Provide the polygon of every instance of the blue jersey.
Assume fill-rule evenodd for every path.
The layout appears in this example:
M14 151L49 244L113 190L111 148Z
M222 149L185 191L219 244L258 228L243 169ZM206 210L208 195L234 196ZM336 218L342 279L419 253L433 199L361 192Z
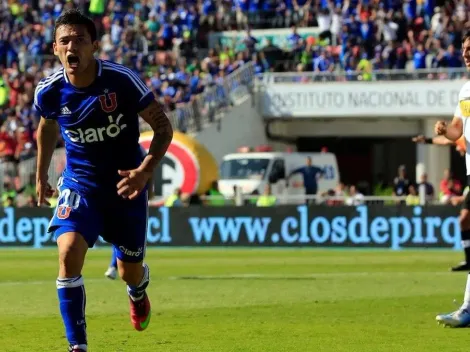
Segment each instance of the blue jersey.
M68 184L73 183L73 187L77 188L84 194L106 193L116 195L116 185L121 178L118 174L118 170L127 170L137 168L143 159L138 141L139 137L139 128L138 113L145 109L154 99L153 94L133 71L122 65L102 60L97 60L97 78L88 88L77 88L72 85L63 69L40 81L35 91L34 105L43 118L56 120L60 127L61 134L65 142L66 156L66 167L63 173L63 183Z

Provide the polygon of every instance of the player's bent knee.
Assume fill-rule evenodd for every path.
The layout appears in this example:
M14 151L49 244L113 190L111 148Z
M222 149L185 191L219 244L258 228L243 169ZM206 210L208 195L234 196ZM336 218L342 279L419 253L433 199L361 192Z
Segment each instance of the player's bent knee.
M143 262L134 263L128 262L124 262L118 259L118 268L119 274L123 281L130 285L138 285L141 281L144 274L144 269Z
M84 259L89 246L82 235L76 232L68 232L61 235L57 240L59 252L59 277L72 277L79 276L83 267Z

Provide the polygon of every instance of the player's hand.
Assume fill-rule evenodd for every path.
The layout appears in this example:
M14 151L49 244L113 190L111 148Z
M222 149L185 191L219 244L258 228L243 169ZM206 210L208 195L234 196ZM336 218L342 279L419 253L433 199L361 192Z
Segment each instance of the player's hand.
M440 121L436 122L434 130L437 135L445 135L447 131L447 123L444 121Z
M423 135L419 135L417 136L412 138L412 141L416 143L424 143L425 141L425 137Z
M151 173L147 172L137 169L131 170L119 170L118 174L124 178L117 184L118 193L121 197L126 198L131 200L137 198L147 184L152 175Z
M39 207L44 204L50 207L50 204L47 200L47 198L51 198L53 196L54 192L53 188L51 186L48 182L46 178L46 180L41 180L39 178L36 182L37 203L38 207Z

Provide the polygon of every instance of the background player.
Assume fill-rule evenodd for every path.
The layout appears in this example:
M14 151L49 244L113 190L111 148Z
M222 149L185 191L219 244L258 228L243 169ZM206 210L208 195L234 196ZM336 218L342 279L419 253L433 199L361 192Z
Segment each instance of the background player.
M110 279L113 280L115 280L117 276L118 267L117 260L117 254L114 249L115 248L112 248L112 252L111 261L109 266L105 273L105 276Z
M129 297L132 323L136 330L144 330L148 325L150 317L150 304L146 291L149 281L149 269L143 261L145 255L147 206L146 185L155 167L163 157L171 141L173 132L170 122L153 95L133 71L121 65L95 59L94 54L98 48L97 34L93 21L76 10L67 10L56 21L53 36L54 54L60 58L63 68L40 82L36 88L34 104L42 116L38 127L37 190L39 204L48 204L46 198L52 194L52 188L48 183L48 172L59 129L65 142L66 154L66 166L58 185L60 194L57 207L49 227L57 241L59 253L59 270L57 285L60 308L69 344L69 351L80 352L87 351L87 339L85 313L86 299L83 279L81 273L88 247L93 247L99 235L112 244L117 254L119 274L126 283ZM154 134L148 154L142 162L140 151L138 114L153 128Z
M460 91L459 96L459 103L455 111L453 121L449 124L443 121L438 121L435 126L435 131L439 136L443 136L448 139L455 142L463 136L466 142L466 164L468 183L470 185L470 155L468 152L468 144L470 140L470 131L467 125L470 114L470 82L466 82ZM458 327L462 327L470 325L470 273L467 277L467 281L464 298L464 302L460 308L456 311L448 314L438 315L435 320L447 326ZM461 208L459 220L460 224L462 241L465 252L469 251L470 245L470 193L467 192ZM470 70L470 31L463 36L463 41L462 52L466 67Z

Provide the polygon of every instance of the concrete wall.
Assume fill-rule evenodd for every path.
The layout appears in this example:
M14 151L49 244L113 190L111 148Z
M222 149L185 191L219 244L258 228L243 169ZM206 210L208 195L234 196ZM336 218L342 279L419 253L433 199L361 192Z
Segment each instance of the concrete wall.
M251 146L253 147L258 145L267 144L267 140L262 119L256 108L252 106L252 99L247 99L239 105L231 108L219 121L204 128L204 130L194 135L197 140L206 146L220 164L222 157L227 154L235 152L241 146Z

